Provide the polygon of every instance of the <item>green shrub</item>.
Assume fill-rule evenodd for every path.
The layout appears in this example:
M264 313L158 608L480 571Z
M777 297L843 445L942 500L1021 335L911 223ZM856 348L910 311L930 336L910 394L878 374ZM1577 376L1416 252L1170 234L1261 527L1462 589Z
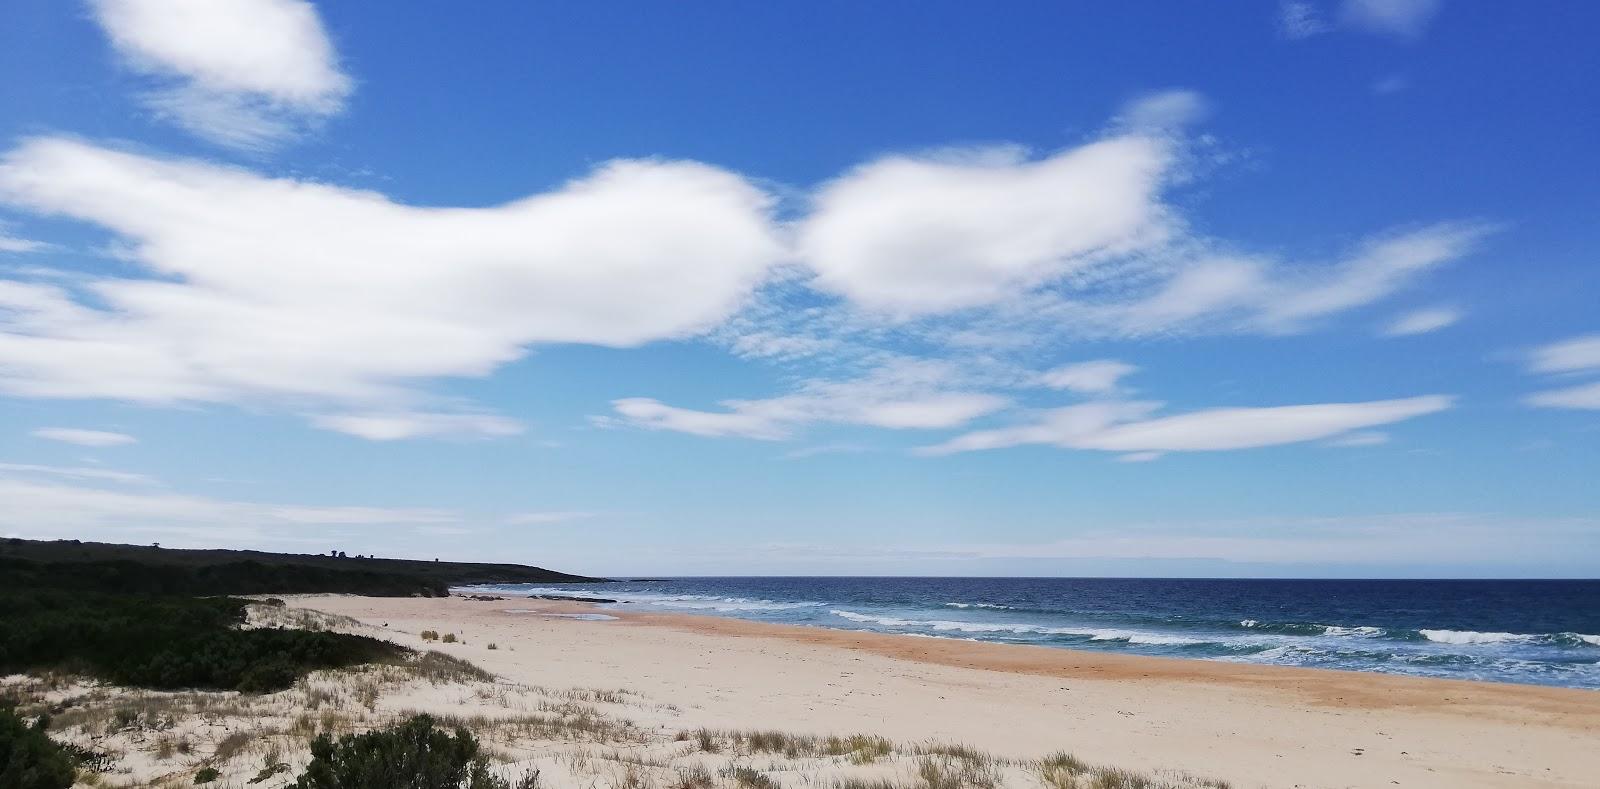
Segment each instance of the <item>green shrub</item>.
M445 633L441 638L442 643L456 643L458 639L455 634L451 633Z
M728 768L725 773L731 780L734 786L740 789L778 789L778 785L775 781L765 774L747 766L740 765Z
M16 714L12 703L0 701L0 786L9 789L65 789L73 784L76 774L75 760L68 752L44 734L49 720L42 716L31 726L24 723L21 717Z
M448 583L413 573L363 570L352 567L325 567L303 564L280 564L249 560L189 566L147 560L115 559L81 561L37 561L0 556L0 590L53 589L63 591L90 591L126 595L160 595L193 596L231 594L344 593L385 596L448 596Z
M193 780L193 784L206 784L216 781L220 776L219 771L212 767L207 766L202 768L195 773Z
M325 733L311 743L312 761L293 785L293 789L510 789L508 782L490 773L485 759L479 755L478 741L466 729L458 728L453 735L435 729L433 718L420 715L390 729L345 736L335 742Z
M36 591L0 594L0 674L58 668L87 674L116 684L164 689L203 688L263 692L285 689L307 671L395 659L409 652L388 642L349 634L280 629L240 629L248 601L229 598L139 597Z
M420 637L425 641L433 641L438 640L439 635L436 631L430 630L425 630L420 633Z

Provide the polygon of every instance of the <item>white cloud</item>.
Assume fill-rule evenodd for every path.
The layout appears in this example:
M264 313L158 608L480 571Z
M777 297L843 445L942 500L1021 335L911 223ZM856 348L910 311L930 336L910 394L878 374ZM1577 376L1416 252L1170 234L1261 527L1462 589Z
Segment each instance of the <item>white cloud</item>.
M1538 373L1570 373L1600 370L1600 334L1591 334L1572 338L1540 347L1534 350L1529 357L1529 369Z
M526 429L519 421L492 414L470 413L432 413L412 411L362 414L333 414L313 415L310 422L318 427L376 441L386 441L424 437L473 436L489 438L517 435Z
M665 430L709 437L740 437L767 440L777 440L789 437L790 428L788 424L768 414L751 411L760 408L765 401L726 401L722 404L732 410L725 412L712 412L674 407L651 398L624 398L611 401L617 417L598 417L596 423L601 425L628 424L654 430Z
M1189 147L1174 129L1204 108L1197 94L1170 90L1135 100L1111 126L1114 135L1037 160L1008 148L880 158L819 187L812 213L788 227L774 221L775 198L736 174L696 162L616 161L568 184L502 206L430 209L397 203L385 195L203 163L141 155L62 138L29 139L0 160L0 204L103 227L141 275L48 282L0 278L0 393L31 397L116 399L156 404L221 402L260 405L304 414L320 427L378 440L450 435L505 436L522 431L520 422L428 393L437 379L487 376L540 344L575 343L622 347L712 333L737 354L780 362L816 358L850 371L887 366L898 341L957 352L964 366L1003 373L994 379L867 395L846 389L854 373L815 371L794 394L697 411L638 396L617 400L614 421L699 434L781 438L815 422L894 427L955 427L1008 403L987 389L1038 384L1036 375L988 354L1084 337L1115 338L1197 333L1288 333L1391 296L1426 272L1471 250L1488 227L1445 223L1373 238L1342 259L1315 265L1222 252L1231 245L1194 236L1160 194Z
M440 417L416 388L431 378L487 375L537 343L582 343L621 347L700 333L734 312L785 252L769 214L772 199L735 174L692 162L616 161L558 189L488 208L423 208L400 204L376 194L193 162L145 157L61 138L28 141L0 162L0 202L98 225L118 234L152 279L108 278L85 283L82 290L0 279L0 391L34 397L110 398L148 402L311 401L328 427L381 438L434 433L450 422L477 433L510 433L510 424L476 415Z
M1251 408L1217 408L1164 417L1151 417L1161 404L1153 402L1095 402L1050 410L1037 422L1014 427L972 432L919 452L934 455L1035 444L1074 449L1132 453L1235 450L1297 443L1327 438L1351 431L1397 422L1450 408L1454 399L1440 394L1393 400Z
M1136 371L1138 367L1116 360L1104 359L1065 365L1040 375L1040 381L1044 386L1086 394L1105 394L1117 391L1120 379Z
M219 543L273 545L326 539L330 528L354 526L414 526L459 522L461 515L447 510L345 506L312 506L269 504L166 492L115 490L80 485L42 482L0 475L0 499L7 503L0 511L0 527L33 537L96 539L142 542L152 538L177 537L208 548Z
M1399 316L1383 329L1385 336L1407 336L1428 333L1451 326L1462 318L1461 310L1451 307L1434 307L1409 312Z
M1571 338L1534 349L1528 356L1527 364L1530 371L1537 373L1567 375L1600 372L1600 334L1591 334ZM1523 402L1538 407L1590 410L1600 410L1600 381L1591 383L1542 391L1526 396Z
M302 0L91 0L95 18L127 65L164 83L145 97L155 112L214 142L245 148L263 148L294 134L308 122L340 112L353 82L339 67L336 52L313 6Z
M1107 255L1122 254L1160 241L1168 232L1157 194L1174 157L1168 145L1159 138L1132 135L1095 142L1041 159L1030 159L1018 148L995 148L943 152L922 156L891 156L861 166L822 186L815 197L813 212L799 224L798 253L816 272L815 287L840 295L869 310L904 318L996 304L1033 288L1085 271Z
M33 430L30 435L50 440L92 447L106 447L132 444L138 442L136 437L122 433L87 429L71 428L47 427Z
M1589 384L1544 391L1532 394L1525 398L1526 403L1539 407L1592 410L1600 410L1600 381Z
M629 398L613 401L616 417L600 417L600 424L622 423L648 429L673 431L713 437L731 436L768 440L788 439L798 427L816 423L837 423L893 429L935 429L956 427L1009 405L1009 399L997 395L952 389L952 370L946 365L932 362L902 361L884 366L859 379L844 381L812 380L804 383L792 394L761 400L723 400L723 411L704 411L671 406L649 398Z
M0 463L0 474L33 476L38 475L84 480L97 480L124 483L150 484L155 480L143 474L91 467L66 467L31 464Z
M1437 13L1441 5L1440 0L1344 0L1340 11L1342 24L1365 31L1405 38L1415 38L1421 35Z
M1326 266L1276 266L1262 259L1216 258L1201 261L1180 270L1156 292L1116 312L1129 334L1142 334L1210 323L1217 327L1284 333L1303 330L1309 322L1379 301L1405 287L1422 274L1469 252L1491 229L1482 225L1445 223L1369 239L1348 257Z
M1284 37L1296 40L1308 38L1328 32L1332 29L1321 17L1313 3L1296 0L1287 0L1279 5L1279 30Z
M51 248L46 243L0 233L0 253L29 253L42 251Z
M1117 124L1129 131L1157 135L1175 132L1186 126L1204 119L1210 113L1210 106L1205 97L1195 91L1184 89L1172 89L1149 93L1138 97L1128 103L1116 119Z

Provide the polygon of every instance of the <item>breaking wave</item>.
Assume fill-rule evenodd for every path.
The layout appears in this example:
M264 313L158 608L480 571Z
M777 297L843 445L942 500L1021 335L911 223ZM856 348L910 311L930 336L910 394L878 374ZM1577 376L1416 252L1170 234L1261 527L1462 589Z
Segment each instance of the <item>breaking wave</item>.
M1092 641L1120 641L1131 643L1171 645L1204 644L1206 640L1182 636L1126 630L1079 627L1054 627L1022 623L992 623L931 619L911 619L874 615L833 608L830 613L847 620L859 623L869 623L891 628L913 628L941 632L1026 634L1053 636L1076 636Z

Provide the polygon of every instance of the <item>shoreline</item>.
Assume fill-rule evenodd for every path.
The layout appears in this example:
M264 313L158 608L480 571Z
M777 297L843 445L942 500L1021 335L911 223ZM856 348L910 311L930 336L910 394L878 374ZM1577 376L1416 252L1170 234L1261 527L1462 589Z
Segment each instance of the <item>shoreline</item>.
M1533 608L1500 607L1499 613L1475 615L1451 608L1448 597L1430 591L1418 609L1386 614L1387 607L1405 607L1388 587L1357 582L1357 588L1327 590L1353 596L1336 606L1319 603L1274 580L1265 591L1206 583L1194 593L1206 601L1213 593L1233 602L1215 610L1177 594L1172 600L1139 597L1164 584L1186 584L1186 580L1110 581L1112 588L1062 578L1063 585L999 587L944 585L937 579L912 579L909 585L855 579L804 581L734 578L730 579L685 579L683 584L583 588L579 594L615 599L581 601L613 603L630 612L717 616L761 623L1188 659L1600 691L1600 627L1580 604L1600 591L1593 581L1571 590L1577 596L1563 614L1539 607L1560 597L1519 587L1507 592L1496 587L1475 593L1510 594ZM491 590L457 589L457 593L483 591L557 599L582 599L564 589L509 586Z
M1600 732L1600 691L1543 685L1403 675L1343 669L1273 665L1167 656L1158 656L1046 646L850 630L820 626L779 624L712 615L602 610L624 622L670 627L701 634L766 637L865 651L892 658L954 667L1071 679L1132 680L1136 679L1259 687L1296 692L1325 705L1376 707L1494 707L1508 704L1522 710L1532 707L1549 716L1578 715L1582 726ZM585 612L602 613L596 606L582 605Z
M1600 772L1600 693L1584 690L1134 655L848 631L699 615L617 611L569 601L333 597L298 597L292 604L357 618L407 646L442 649L515 681L595 687L623 686L679 708L698 726L731 730L778 729L818 734L870 733L901 741L959 742L1020 759L1067 749L1088 760L1135 769L1167 768L1224 778L1243 786L1585 786ZM422 629L450 629L467 642L443 647L415 638ZM614 620L592 621L560 615L604 612Z

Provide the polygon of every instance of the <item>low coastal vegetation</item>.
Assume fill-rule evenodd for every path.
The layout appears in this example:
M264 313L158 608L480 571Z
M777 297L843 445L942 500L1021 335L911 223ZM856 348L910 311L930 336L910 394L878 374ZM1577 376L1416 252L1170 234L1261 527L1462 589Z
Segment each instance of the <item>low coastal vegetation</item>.
M9 789L60 789L72 785L80 764L70 750L50 739L46 732L49 722L48 715L40 715L30 723L14 712L15 703L8 700L0 700L0 785Z
M310 744L312 759L299 779L292 785L293 789L388 789L395 786L413 789L511 789L511 782L491 771L488 760L481 754L477 739L464 728L457 728L453 735L435 728L433 717L419 714L392 728L345 735L336 742L325 732ZM538 770L532 770L516 783L517 789L532 789L538 785Z
M450 587L478 583L568 583L600 580L525 565L468 563L349 557L338 551L321 554L291 554L229 550L193 550L61 540L39 541L12 538L0 541L0 589L45 589L90 590L122 594L197 595L242 595L308 593L341 593L377 596L444 596Z
M166 689L196 688L264 692L285 689L309 671L401 658L408 650L378 639L345 633L277 628L243 629L248 601L235 598L209 598L122 596L45 591L0 593L0 673L52 670L82 674L120 685Z

